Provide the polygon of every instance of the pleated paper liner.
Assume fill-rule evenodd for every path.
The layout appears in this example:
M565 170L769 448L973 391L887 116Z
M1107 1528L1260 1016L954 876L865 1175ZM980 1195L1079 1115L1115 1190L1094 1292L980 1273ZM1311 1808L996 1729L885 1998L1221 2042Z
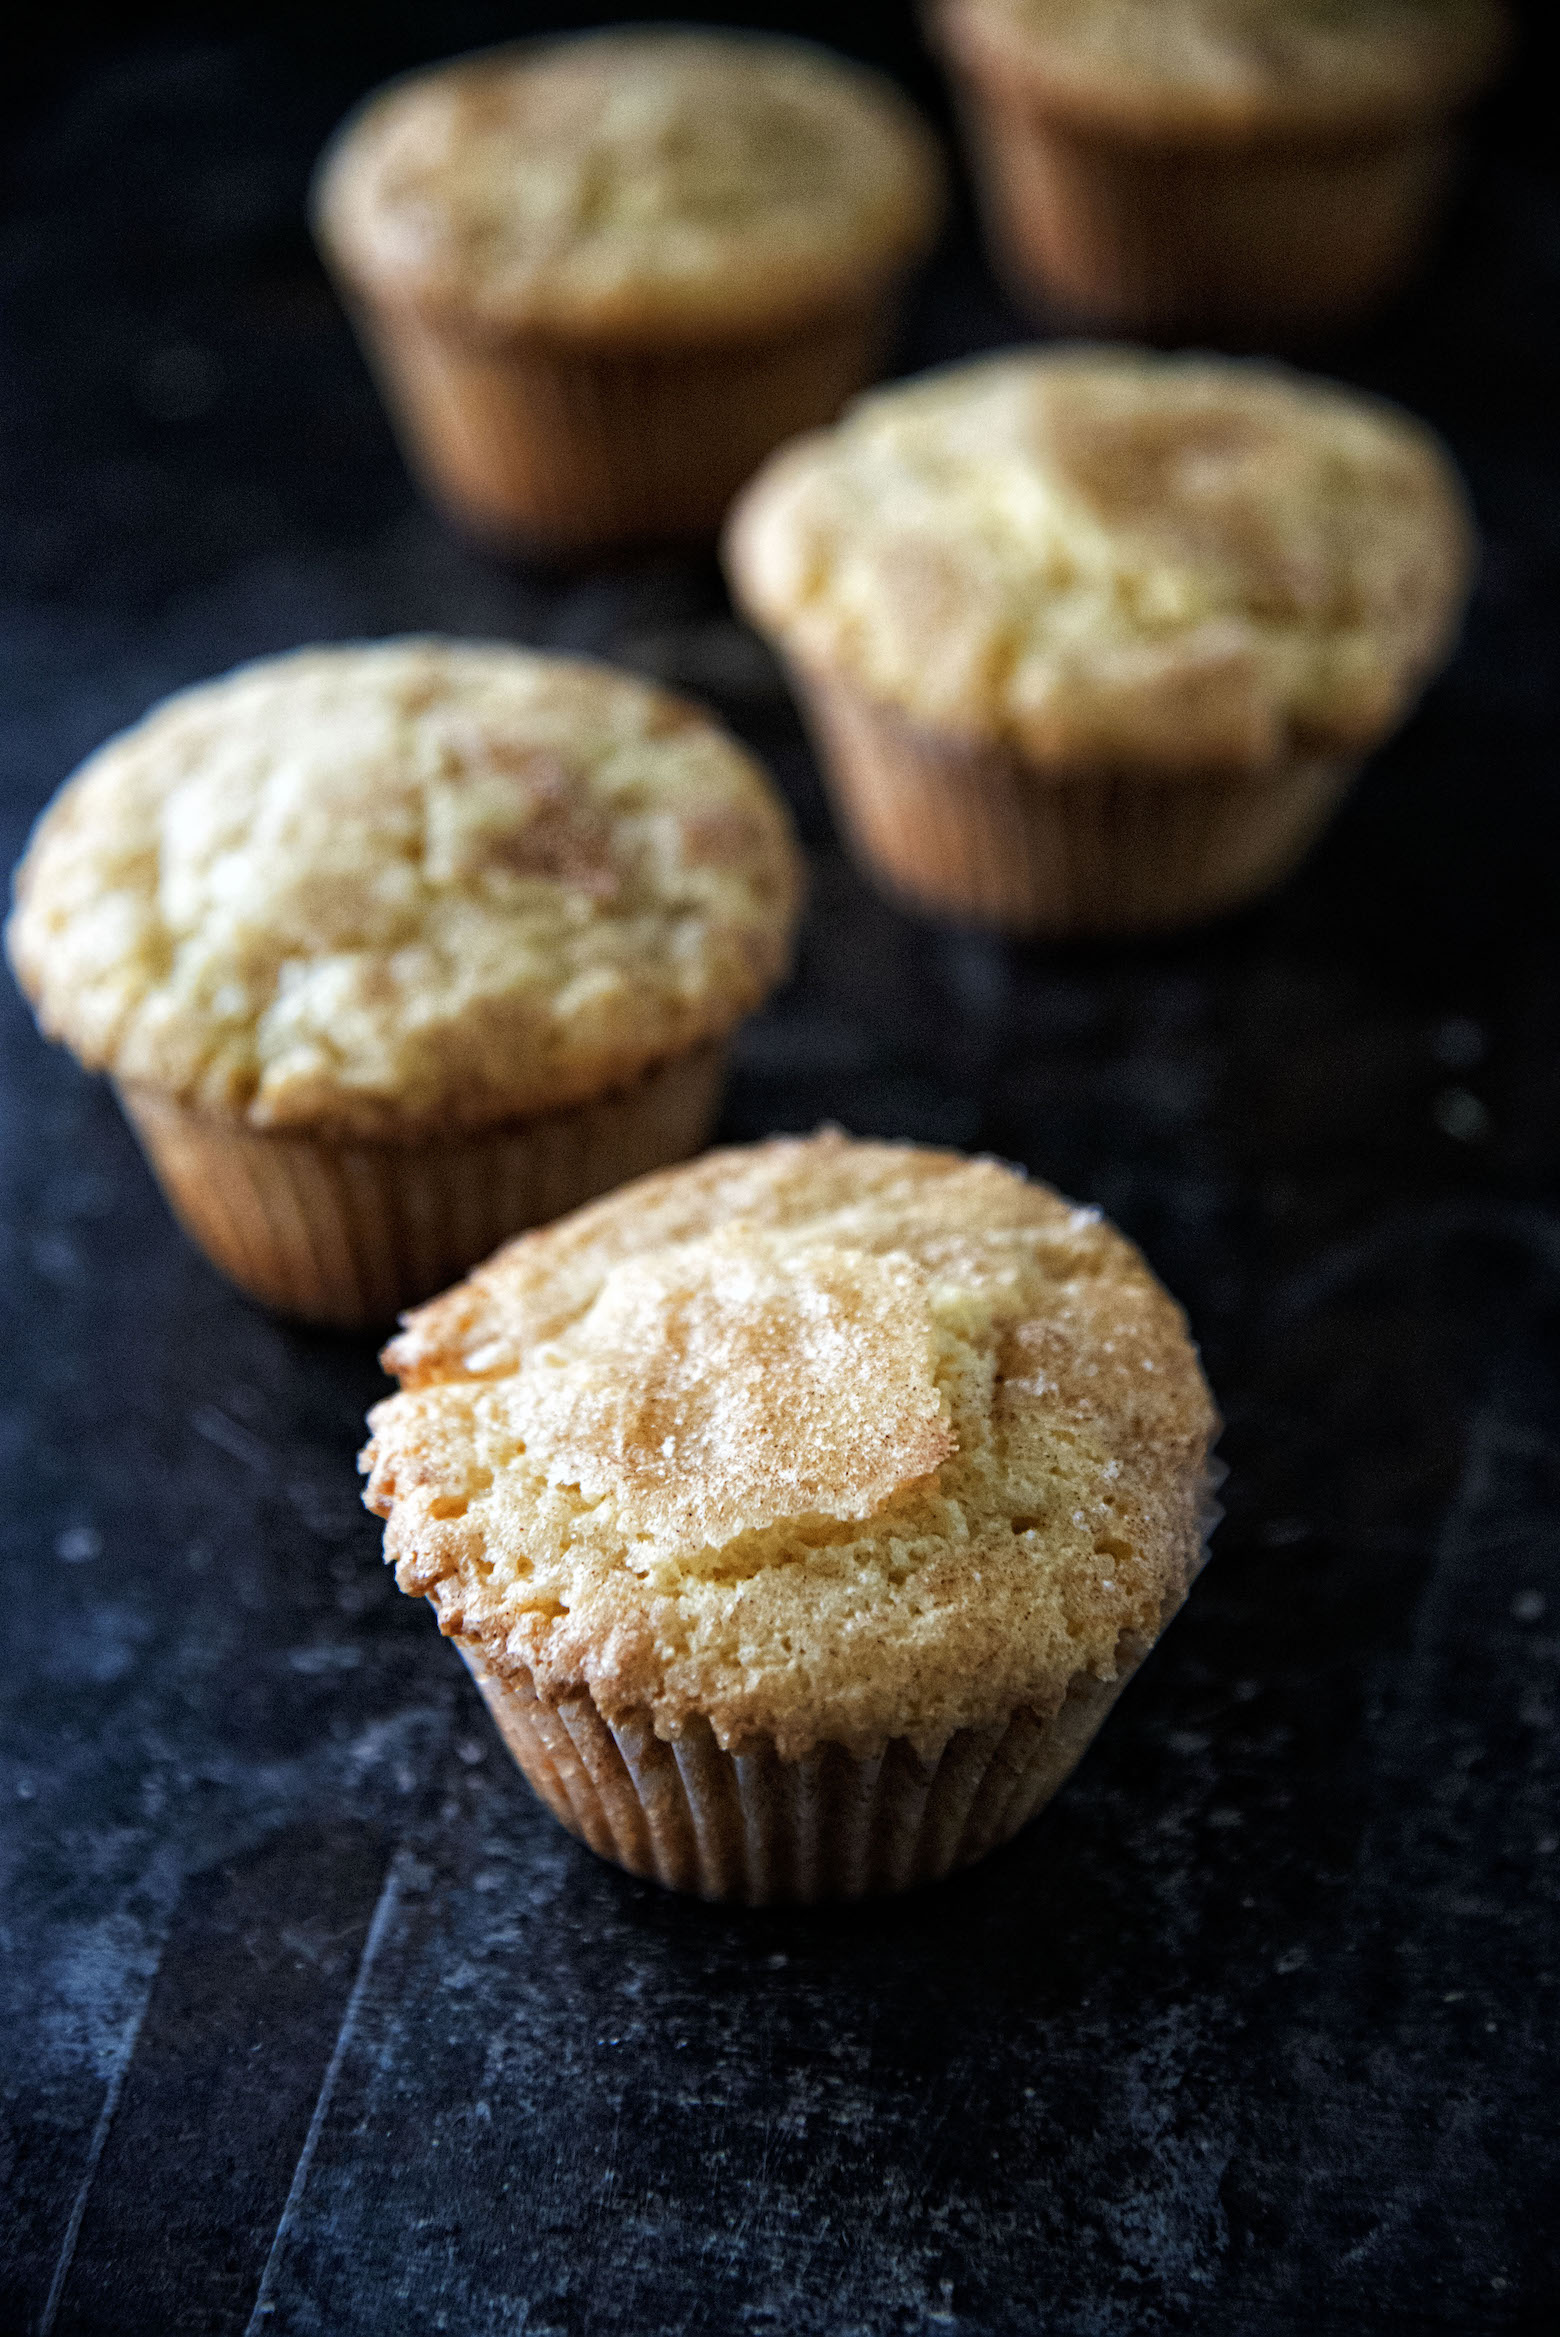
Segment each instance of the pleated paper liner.
M918 726L846 686L807 670L793 670L793 681L814 732L831 798L858 859L888 890L922 911L997 930L1059 939L1172 930L1236 906L1273 886L1299 861L1355 775L1355 763L1324 757L1301 758L1255 775L1054 776L1027 764L1011 749L965 742Z
M479 338L409 308L353 300L354 313L412 468L457 520L497 544L569 555L619 545L712 538L735 491L775 446L801 431L826 423L875 376L891 327L894 299L875 286L850 310L810 318L780 333L709 346L597 348L531 336Z
M1145 128L1081 119L1050 104L1042 80L1014 72L1009 57L986 54L968 18L951 11L941 18L992 248L1017 292L1074 322L1166 338L1198 333L1239 346L1333 330L1365 314L1407 279L1422 254L1458 161L1457 94L1398 121L1344 132L1298 128L1289 134L1154 136Z
M900 1738L869 1759L828 1743L800 1760L784 1761L765 1739L738 1753L722 1752L707 1721L695 1720L672 1742L657 1737L646 1713L609 1723L587 1694L547 1703L524 1680L493 1675L470 1647L456 1640L505 1742L537 1795L569 1831L605 1859L674 1890L752 1905L856 1898L931 1882L986 1855L1012 1837L1061 1788L1147 1649L1124 1650L1117 1678L1107 1682L1080 1674L1054 1718L1020 1710L988 1726L961 1730L931 1759Z
M1209 1456L1197 1512L1198 1541L1185 1588L1166 1596L1152 1635L1120 1634L1114 1678L1077 1673L1058 1708L1049 1716L1021 1706L987 1725L960 1730L930 1756L900 1737L866 1758L830 1742L797 1760L782 1759L771 1739L749 1739L740 1751L723 1751L707 1719L694 1718L671 1740L659 1737L646 1710L609 1720L587 1692L545 1700L524 1668L496 1672L454 1619L446 1626L512 1756L538 1797L568 1831L600 1856L672 1890L751 1905L849 1900L934 1882L998 1849L1039 1813L1068 1779L1132 1676L1174 1618L1208 1557L1210 1538L1223 1513L1217 1495L1227 1473L1222 1460Z
M422 1144L334 1142L300 1133L265 1131L183 1106L144 1084L122 1083L120 1100L177 1218L209 1258L244 1291L281 1312L323 1325L366 1329L389 1324L400 1309L445 1288L512 1234L554 1218L634 1177L690 1156L706 1144L720 1105L727 1049L724 1039L685 1053L649 1071L632 1087L580 1105Z
M1330 147L1302 144L1223 153L1176 147L1155 149L1053 121L1012 101L979 109L975 100L970 138L994 253L1019 297L1079 324L1162 337L1196 332L1236 346L1319 334L1364 315L1408 278L1419 260L1456 160L1456 141L1443 130Z

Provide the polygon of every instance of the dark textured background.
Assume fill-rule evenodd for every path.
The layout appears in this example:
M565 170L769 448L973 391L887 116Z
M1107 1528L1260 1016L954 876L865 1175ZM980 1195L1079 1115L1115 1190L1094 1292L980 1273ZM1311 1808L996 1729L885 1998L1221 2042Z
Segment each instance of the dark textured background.
M1544 86L1532 57L1496 109L1438 269L1376 332L1320 360L1429 414L1467 468L1489 549L1464 652L1297 881L1259 911L1185 943L1049 955L935 933L882 907L837 857L793 714L705 568L665 563L557 579L500 570L445 535L416 503L299 223L309 159L346 103L387 70L515 26L523 11L399 5L363 25L325 10L148 11L115 31L90 10L36 12L10 83L0 535L0 796L6 857L73 760L167 689L297 641L432 627L605 652L705 694L771 759L802 813L816 875L799 979L745 1034L724 1133L845 1125L993 1149L1106 1206L1186 1302L1228 1414L1229 1515L1197 1595L1062 1799L1015 1847L954 1885L867 1911L745 1916L676 1903L578 1851L528 1799L449 1650L384 1575L351 1470L363 1410L383 1386L369 1347L285 1330L233 1296L175 1234L106 1093L40 1042L8 985L1 996L4 1701L0 1709L0 2328L158 2337L211 2332L1029 2337L1028 2332L1495 2331L1554 2326L1560 2130L1554 2083L1560 1893L1555 1733L1560 1634L1560 922L1555 914L1554 723L1560 704L1560 195L1537 146ZM902 363L1017 337L963 226L928 277ZM788 12L886 58L934 96L905 20Z

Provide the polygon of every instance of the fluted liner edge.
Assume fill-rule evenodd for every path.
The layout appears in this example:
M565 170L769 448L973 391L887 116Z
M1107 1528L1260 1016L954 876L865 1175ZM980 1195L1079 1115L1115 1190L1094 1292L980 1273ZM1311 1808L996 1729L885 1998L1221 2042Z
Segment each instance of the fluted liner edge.
M412 467L456 518L496 541L573 554L623 543L712 538L733 495L776 444L828 421L874 377L890 330L897 289L869 292L858 307L771 335L703 347L596 349L536 338L476 339L412 311L354 301L354 313Z
M1079 1675L1051 1719L1023 1709L985 1727L962 1729L931 1759L903 1739L866 1758L830 1743L795 1761L783 1760L767 1739L725 1753L706 1720L695 1719L671 1742L657 1736L646 1712L609 1722L585 1693L549 1703L525 1677L492 1673L472 1646L456 1642L510 1751L540 1799L566 1828L600 1856L676 1891L754 1905L851 1899L931 1882L984 1856L1017 1833L1066 1781L1146 1650L1125 1650L1115 1679Z
M1313 333L1359 317L1408 276L1421 254L1455 170L1460 143L1446 107L1374 130L1271 132L1249 141L1148 136L1075 117L1049 103L1043 87L963 58L954 73L977 189L995 257L1019 298L1072 321L1149 334L1203 333L1256 346L1276 333Z
M343 1328L388 1325L397 1311L449 1285L511 1235L557 1216L638 1175L690 1156L707 1141L719 1108L727 1048L722 1040L701 1046L652 1069L628 1089L576 1106L418 1144L339 1142L303 1133L265 1130L190 1108L138 1082L119 1083L119 1099L178 1220L213 1262L247 1293L288 1315Z
M1010 748L945 738L877 705L852 688L804 669L792 669L795 686L813 730L830 795L857 859L890 891L921 910L1000 930L1059 938L1170 930L1239 904L1280 881L1319 832L1357 769L1352 761L1311 755L1258 774L1053 775L1030 767Z

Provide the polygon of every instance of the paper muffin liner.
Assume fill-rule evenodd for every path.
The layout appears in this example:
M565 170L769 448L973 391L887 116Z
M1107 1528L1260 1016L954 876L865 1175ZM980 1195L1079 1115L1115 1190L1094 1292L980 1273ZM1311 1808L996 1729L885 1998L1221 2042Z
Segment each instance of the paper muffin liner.
M855 1899L933 1882L989 1854L1018 1833L1065 1784L1127 1684L1186 1600L1185 1589L1167 1598L1152 1637L1121 1634L1113 1679L1076 1674L1059 1708L1049 1718L1023 1707L985 1726L962 1729L930 1756L900 1737L866 1758L829 1742L796 1761L783 1759L768 1739L748 1740L741 1752L722 1751L707 1720L695 1719L672 1741L657 1736L648 1711L609 1721L586 1692L552 1702L539 1696L525 1671L500 1676L456 1630L454 1640L507 1747L533 1790L564 1827L597 1854L636 1875L703 1898L757 1905ZM1198 1514L1199 1544L1188 1572L1187 1591L1208 1560L1210 1538L1224 1512L1216 1496L1228 1472L1210 1456Z
M856 1898L931 1882L988 1854L1018 1832L1064 1784L1148 1648L1124 1649L1117 1677L1107 1682L1080 1674L1050 1720L1023 1709L986 1727L962 1729L932 1758L899 1738L868 1759L828 1743L799 1760L782 1760L769 1740L750 1741L742 1752L722 1752L707 1721L695 1719L671 1742L656 1735L647 1712L608 1722L587 1694L545 1702L524 1678L498 1677L469 1645L456 1642L510 1751L537 1795L568 1830L602 1857L674 1890L752 1905Z
M420 1144L333 1141L303 1133L255 1130L239 1122L192 1109L141 1083L121 1082L118 1097L178 1220L213 1262L248 1294L284 1313L323 1325L363 1328L388 1324L400 1309L449 1285L513 1233L553 1218L645 1172L686 1158L706 1144L719 1108L728 1046L724 1040L695 1048L652 1069L630 1088L582 1104Z
M1038 94L967 71L961 77L968 139L993 250L1017 292L1078 322L1161 337L1192 332L1248 344L1276 333L1312 334L1356 319L1408 277L1420 257L1457 161L1458 139L1441 118L1343 138L1301 135L1240 145L1152 142L1052 115Z
M685 347L597 349L534 337L483 340L408 308L356 300L355 316L412 469L456 520L498 544L572 554L622 544L712 538L734 493L774 447L799 432L832 421L846 401L874 378L891 328L894 303L884 288L871 287L849 312L814 318L770 337Z
M1056 775L1030 765L1009 748L971 743L917 726L831 678L796 669L793 680L815 735L832 800L857 858L888 890L921 911L1013 933L1059 938L1172 930L1235 906L1272 886L1298 862L1356 773L1354 762L1322 757L1301 758L1255 774Z
M601 1857L669 1889L750 1906L857 1899L933 1882L991 1853L1018 1833L1065 1784L1130 1680L1179 1612L1209 1556L1227 1469L1209 1452L1192 1512L1194 1542L1184 1582L1165 1594L1152 1632L1120 1631L1111 1679L1080 1671L1049 1715L1021 1705L985 1725L963 1728L931 1752L900 1736L865 1756L828 1741L798 1759L783 1758L770 1737L748 1737L739 1750L723 1750L707 1717L695 1716L672 1738L660 1737L645 1708L610 1719L584 1689L557 1699L541 1696L523 1663L496 1669L456 1615L441 1624L465 1663L505 1744L534 1792L564 1828Z

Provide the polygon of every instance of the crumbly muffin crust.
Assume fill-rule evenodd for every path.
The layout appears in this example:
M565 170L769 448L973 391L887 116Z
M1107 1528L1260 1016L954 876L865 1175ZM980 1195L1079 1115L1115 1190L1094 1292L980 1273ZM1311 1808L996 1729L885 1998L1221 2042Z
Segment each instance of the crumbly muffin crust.
M412 639L359 647L313 649L257 663L175 697L93 755L44 812L17 875L6 948L42 1025L90 1066L255 1126L396 1141L481 1126L598 1096L730 1028L783 972L798 903L798 861L785 811L757 766L708 717L665 692L601 666L504 647Z
M1018 76L1042 95L1048 112L1107 120L1116 131L1148 137L1367 132L1463 103L1489 78L1505 49L1509 22L1499 0L941 0L929 10L934 26L956 55Z
M1467 594L1473 539L1459 482L1431 433L1395 409L1328 384L1261 363L1080 348L994 356L863 398L838 426L782 448L742 495L728 529L728 569L747 612L803 666L852 682L868 697L940 732L1014 746L1043 770L1265 770L1296 753L1358 753L1392 729L1450 645Z
M586 1692L609 1721L647 1710L663 1737L702 1715L728 1751L763 1736L790 1759L830 1741L864 1754L899 1736L932 1753L958 1730L1029 1709L1048 1717L1081 1673L1107 1680L1179 1603L1200 1557L1214 1411L1181 1315L1131 1245L1098 1218L994 1161L825 1133L722 1152L640 1182L502 1250L466 1282L415 1314L384 1357L404 1388L372 1413L366 1502L386 1520L386 1558L491 1673L532 1682L548 1701Z
M629 28L490 51L391 85L351 118L326 154L316 187L315 218L325 244L347 276L385 300L404 300L480 330L654 341L751 333L817 314L898 272L931 241L942 209L942 168L934 141L906 101L880 77L809 44L742 34Z

